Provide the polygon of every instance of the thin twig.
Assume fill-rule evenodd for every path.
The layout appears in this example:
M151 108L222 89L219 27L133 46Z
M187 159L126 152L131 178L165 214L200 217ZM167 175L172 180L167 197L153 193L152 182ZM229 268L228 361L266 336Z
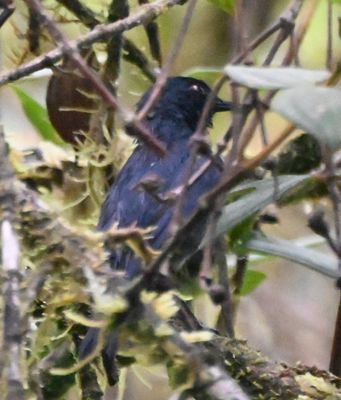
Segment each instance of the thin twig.
M225 165L226 177L222 179L220 190L218 184L205 199L202 208L194 215L192 220L188 221L181 229L180 225L175 232L171 241L165 250L151 266L149 272L152 273L158 269L172 251L172 246L177 247L178 240L186 234L186 227L190 231L195 228L195 224L206 215L213 209L219 200L223 198L222 194L227 191L236 180L244 174L246 170L252 169L255 165L259 165L260 159L264 160L267 154L269 154L295 129L291 124L280 136L276 141L268 146L251 162L250 167L244 169L240 161L242 152L231 151L226 158ZM276 51L279 49L280 45L290 34L295 20L302 5L302 1L293 1L290 6L283 15L287 18L281 21L281 26L285 30L285 34L279 36L274 45ZM232 148L237 149L238 146L240 130L243 122L238 117L238 123L233 123L234 128L232 132L232 137L234 137ZM276 52L274 51L267 57L266 62L270 63ZM207 164L207 168L200 172L203 173L212 164L211 159ZM189 183L194 183L189 178L185 183L187 187ZM214 240L210 236L209 241ZM246 148L241 145L240 149ZM240 107L234 106L238 110ZM251 131L249 136L251 139ZM221 147L218 151L222 151ZM245 55L249 54L246 51ZM237 125L240 128L236 129ZM193 166L193 159L191 164ZM252 134L254 129L253 127ZM257 122L258 125L258 117Z
M341 377L341 294L340 292L340 297L338 310L336 320L334 332L334 336L333 341L330 362L329 367L329 371L339 377Z
M133 117L117 100L108 88L99 78L96 74L86 63L80 55L77 48L70 43L62 32L44 9L43 9L39 0L26 0L26 2L40 17L42 21L46 26L51 35L58 44L62 46L65 55L67 55L74 63L80 71L92 84L94 88L110 106L117 110L125 121L134 126L135 130L134 129L135 134L155 151L162 156L167 152L164 147L155 136L151 135L142 123L135 119Z
M104 73L103 75L105 79L114 84L114 95L115 91L116 82L119 76L120 68L120 63L121 53L123 41L122 36L122 32L119 32L112 35L107 45L107 59L104 68ZM127 0L112 0L109 9L108 23L116 22L121 19L128 17L129 13L129 5Z
M198 221L208 215L210 210L214 209L214 205L221 194L223 194L239 179L248 171L259 165L269 154L288 137L295 128L293 125L288 125L275 141L267 146L253 159L245 162L241 162L241 156L245 148L244 144L240 147L239 140L240 129L235 130L234 148L239 147L239 152L230 152L225 161L225 170L226 172L218 185L214 188L204 198L202 202L201 207L189 220L186 224L178 228L176 232L162 253L151 265L147 274L152 274L159 269L161 264L165 261L170 253L177 247L178 243L187 233L194 229ZM290 5L278 20L278 25L275 31L283 27L283 25L286 30L288 26L292 27L303 4L303 0L293 0ZM200 171L201 174L205 172L212 162L210 159ZM188 183L193 184L193 179L189 179ZM274 32L270 27L266 32ZM242 55L247 56L248 52L243 52ZM241 129L242 123L241 120L238 124ZM268 37L266 33L263 40ZM275 43L277 50L279 46ZM197 180L199 175L195 174ZM236 62L236 58L232 61ZM251 47L249 46L249 52Z
M158 23L156 21L152 21L150 22L144 26L147 36L149 43L150 51L152 56L158 64L158 65L161 69L162 63L162 57L160 40ZM147 0L139 0L140 5L144 4L148 4L150 2Z
M297 29L297 37L295 49L297 51L303 39L312 16L317 4L317 0L312 0L304 14L304 17ZM245 129L238 144L239 150L239 155L236 159L241 158L244 150L252 138L259 121L258 115L255 115ZM262 43L260 39L267 40L269 32L271 35L283 26L283 20L281 23L272 25L278 27L273 31L270 27L260 34L256 41L257 45L253 42L244 52L239 55L238 61L235 56L230 63L243 60L242 56L247 57L252 50ZM285 12L278 18L278 22L285 18L284 28L286 31L288 26L293 26L294 21L287 18L297 18L301 6L301 2L293 1ZM243 103L244 106L234 107L236 113L241 113L239 123L240 128L245 124L248 115L251 110L249 103L253 93L245 96ZM190 177L188 185L190 187L205 173L212 163L212 159L210 159L197 171ZM226 149L227 143L231 138L234 125L233 123L224 138L223 142L218 147L217 153L214 159L220 156ZM294 58L296 53L290 48L283 60L282 64L287 65ZM275 92L268 92L262 102L264 106L269 104ZM285 40L281 34L280 38L275 41L274 47L278 50L281 40ZM275 55L271 48L269 53L272 53L272 57L266 57L265 64L270 63ZM227 77L222 77L218 84L220 85ZM206 120L201 117L201 124Z
M239 89L238 85L233 82L232 81L231 85L231 90L232 100L234 107L232 118L232 124L229 129L231 133L229 139L232 143L230 151L226 155L224 161L224 172L228 173L233 163L238 163L240 159L239 157L240 155L238 152L238 145L242 131L242 128L244 121L245 123L243 109L241 106L240 96Z
M194 10L197 0L191 0L188 6L180 29L176 39L172 48L168 55L167 59L155 83L154 88L148 100L138 114L138 119L142 121L156 102L160 95L170 73L172 67L184 41ZM184 197L187 189L183 189L179 195L170 227L170 232L175 232L180 224L182 206ZM189 157L188 164L188 180L192 172L195 161L195 157ZM185 182L187 182L187 177L185 177Z
M293 25L284 25L289 28L287 29L281 29L278 34L273 45L270 50L263 64L265 66L266 66L270 65L279 49L281 46L287 39L291 34L292 33Z
M303 0L293 0L289 6L273 24L258 35L243 52L232 59L231 62L233 64L237 64L244 60L248 55L251 52L270 37L274 33L282 28L284 24L289 24L296 19L299 12L303 4Z
M137 12L128 17L113 23L105 25L98 25L90 32L76 40L71 40L68 42L71 48L75 49L79 49L83 47L89 47L94 43L109 39L113 33L128 31L135 27L148 22L167 12L170 7L183 3L183 0L155 0L157 1L139 8ZM64 46L60 44L57 48L39 57L12 71L0 75L0 86L4 85L5 83L12 82L39 70L49 67L61 59L65 52Z
M321 145L322 154L325 164L325 171L328 177L327 184L332 202L334 215L335 233L336 238L330 247L335 253L338 259L339 269L339 273L341 270L341 193L338 184L336 177L335 179L336 174L335 165L333 161L333 154L327 146ZM341 291L339 287L340 293L340 301L335 324L333 342L330 359L330 365L329 367L331 372L340 377L341 375Z
M124 50L123 54L123 58L134 65L136 65L149 80L154 81L156 76L155 70L151 63L140 49L130 40L122 36L122 45ZM56 0L61 4L67 9L75 15L87 28L93 29L96 25L100 25L101 22L97 19L95 13L89 8L78 0Z
M265 109L264 105L259 101L258 95L257 94L256 105L256 112L258 119L259 124L261 129L261 134L263 145L263 146L267 146L269 142L268 137L267 131L264 119Z
M332 0L328 0L327 5L327 44L326 61L326 65L327 69L331 70L332 66L333 46L333 9Z
M252 170L258 166L277 148L282 144L295 129L294 125L288 124L283 130L278 137L261 151L253 158L244 162L240 162L232 167L227 176L223 176L220 182L207 194L202 198L199 207L187 221L184 225L180 226L177 232L172 238L162 252L149 266L149 267L143 275L142 280L148 281L152 275L159 271L160 266L165 262L168 256L176 249L183 238L188 236L190 232L193 232L201 221L209 215L217 198L222 194L227 192L240 178L244 176L246 172Z
M10 0L8 1L3 1L0 7L2 10L0 16L0 29L3 25L7 20L13 13L15 9L15 5Z
M244 282L245 276L247 269L248 260L248 256L237 256L236 267L235 273L234 274L232 278L233 286L234 284L234 289L232 295L232 318L234 322L236 318L240 295L242 287Z
M310 22L311 22L311 17L315 10L317 2L312 2L307 5L310 7L305 10L305 17L301 20L299 25L296 29L295 42L295 48L290 47L283 59L281 64L284 66L290 64L294 60L300 46L302 42ZM258 126L259 120L257 113L250 121L248 126L244 129L239 146L240 158L243 153L245 149L250 142L253 137L255 129ZM290 34L291 29L285 33L284 36L280 34L276 40L274 46L278 50L283 40L287 39ZM269 91L265 96L262 101L263 106L268 106L270 103L276 92L274 91ZM272 59L268 55L263 65L269 65L275 55L270 48L270 53L272 53ZM292 13L293 16L297 17L297 13ZM288 26L292 27L292 24L288 24Z
M226 241L223 237L218 240L217 246L216 259L218 266L218 282L224 289L224 300L221 304L221 308L220 319L222 323L219 327L221 329L222 327L222 334L227 333L231 338L235 337L233 312L232 299L230 285L230 280L228 274L228 267L226 257ZM214 228L216 228L216 220Z
M106 48L107 58L103 68L102 76L103 82L105 82L109 89L116 98L120 71L122 50L124 41L123 38L123 32L117 32L119 33L114 33L108 42ZM115 22L121 19L126 18L129 14L129 5L127 0L112 0L108 12L108 23ZM107 115L106 122L107 128L112 137L114 136L115 126L115 109L111 109L102 104L100 108L101 111L98 115L101 120L103 113Z
M170 227L170 234L175 233L180 225L183 205L189 188L192 185L191 180L195 164L201 141L203 141L205 137L206 128L209 115L217 95L227 78L224 75L215 85L207 98L197 126L196 130L192 136L192 143L189 158L186 167L187 168L177 200L176 204L175 204L173 216ZM211 165L212 160L209 160L209 165Z
M194 10L197 0L190 0L181 26L173 46L168 54L167 59L159 75L158 76L153 89L147 101L139 112L137 116L138 120L143 121L144 119L159 97L171 71L173 65L180 50L184 40L189 27L190 22L192 18Z

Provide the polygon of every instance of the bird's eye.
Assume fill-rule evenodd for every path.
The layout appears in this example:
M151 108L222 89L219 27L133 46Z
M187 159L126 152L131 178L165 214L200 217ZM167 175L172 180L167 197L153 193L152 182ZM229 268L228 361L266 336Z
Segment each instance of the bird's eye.
M200 94L201 95L202 95L206 96L206 92L204 88L199 85L195 84L194 83L191 87L190 85L190 90Z

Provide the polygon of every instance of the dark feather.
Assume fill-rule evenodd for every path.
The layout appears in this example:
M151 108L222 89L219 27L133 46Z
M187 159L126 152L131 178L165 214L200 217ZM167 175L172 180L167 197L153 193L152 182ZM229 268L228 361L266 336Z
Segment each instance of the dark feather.
M149 176L159 176L160 180L159 194L164 195L183 184L187 171L190 152L189 141L195 130L198 123L207 98L211 91L209 87L203 82L192 78L174 77L169 79L159 100L149 113L145 121L146 125L150 132L166 145L167 153L164 157L159 156L150 148L143 143L139 143L117 177L115 182L110 189L102 208L97 228L101 232L109 229L115 224L122 228L135 224L139 227L144 228L152 226L156 227L152 237L149 241L151 246L160 250L169 236L169 229L175 207L165 202L161 202L152 194L142 189L139 183ZM200 197L208 191L218 182L221 171L216 165L212 164L204 174L189 188L184 201L182 212L182 217L186 218L197 208ZM131 279L140 272L141 262L128 247L111 250L110 261L112 268L125 271L127 278ZM194 230L192 235L184 239L179 251L185 258L194 254L197 250L203 235L206 221L201 221L200 225ZM112 334L103 352L107 372L111 374L117 349L116 334ZM80 358L84 358L95 349L98 331L90 328L80 348ZM216 98L207 125L211 124L211 118L215 112L231 109L231 104ZM194 171L198 170L202 164L207 161L207 157L203 155L197 159ZM138 104L137 109L141 109L149 98L151 89L142 98ZM130 128L129 132L134 133Z

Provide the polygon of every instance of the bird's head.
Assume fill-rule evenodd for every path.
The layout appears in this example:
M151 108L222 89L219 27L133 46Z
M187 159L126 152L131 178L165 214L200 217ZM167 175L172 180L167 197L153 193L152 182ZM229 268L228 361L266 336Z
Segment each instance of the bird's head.
M211 92L210 87L204 82L197 79L186 77L170 77L167 81L159 98L147 116L147 118L153 118L158 115L165 119L170 118L178 120L182 119L194 131L199 121L207 99ZM214 113L224 111L231 110L231 103L224 101L218 97L216 97L211 109L207 124L209 125L212 117ZM148 99L153 89L153 87L145 93L137 105L137 111L141 110Z

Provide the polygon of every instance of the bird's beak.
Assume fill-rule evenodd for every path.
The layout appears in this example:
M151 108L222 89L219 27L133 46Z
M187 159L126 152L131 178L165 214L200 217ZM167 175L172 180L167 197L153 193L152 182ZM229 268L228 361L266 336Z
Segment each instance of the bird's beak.
M224 101L218 97L217 96L213 110L215 112L219 112L228 111L232 109L232 104L233 103Z

